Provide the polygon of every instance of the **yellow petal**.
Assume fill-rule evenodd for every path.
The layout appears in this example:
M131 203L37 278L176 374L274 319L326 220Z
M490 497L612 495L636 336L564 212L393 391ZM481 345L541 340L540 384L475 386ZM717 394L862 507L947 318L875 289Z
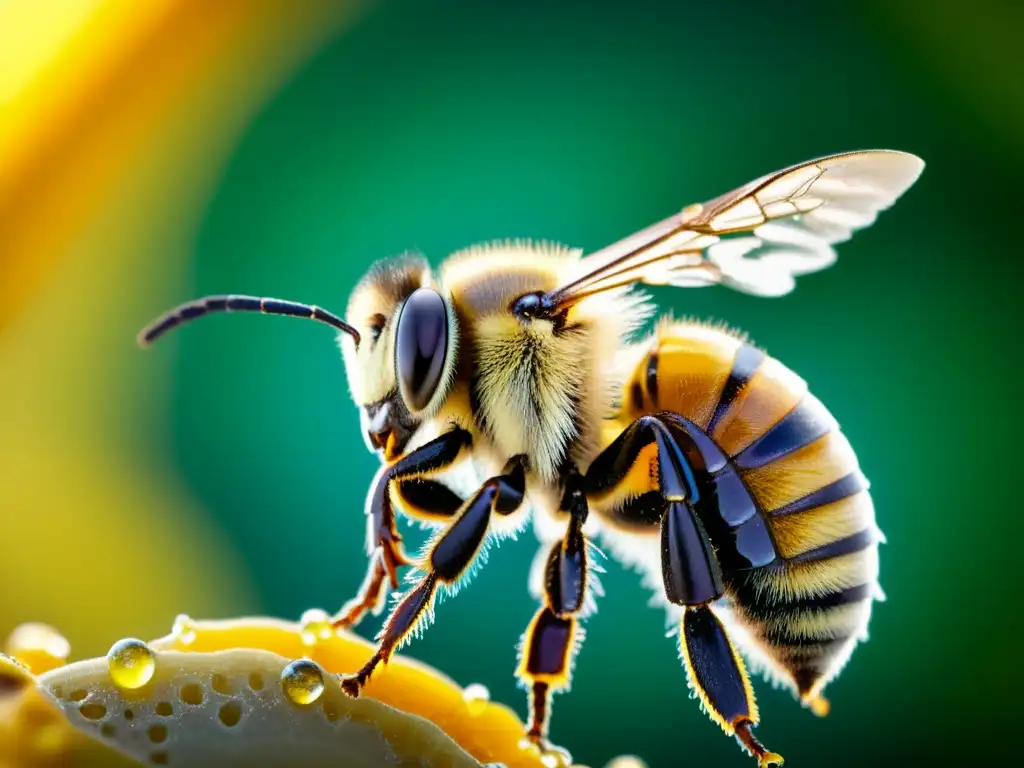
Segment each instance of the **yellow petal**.
M465 696L463 689L444 674L403 654L399 654L376 674L365 689L365 695L395 708L430 720L451 737L482 763L499 762L511 768L534 768L542 765L538 757L518 747L526 729L513 711L504 705ZM330 673L343 674L354 672L372 655L375 646L352 632L340 632L311 646L306 644L300 624L269 618L244 618L220 621L193 621L188 624L190 643L184 644L173 634L151 642L153 649L172 649L206 653L235 648L266 649L286 659L309 657Z
M131 765L223 765L371 767L382 765L458 768L482 768L484 764L501 764L510 768L538 768L543 764L534 752L519 748L526 728L509 708L489 701L477 684L463 689L439 671L401 654L380 670L359 699L348 698L340 688L338 675L353 672L372 654L373 645L350 632L310 632L301 625L265 617L199 622L179 615L173 633L150 643L119 641L108 656L59 667L37 677L16 660L0 655L0 766L26 768L54 766L126 768ZM62 651L54 645L60 633L44 625L23 625L7 643L34 654L40 646ZM646 768L640 758L626 756L613 759L605 768ZM146 675L121 663L129 658L146 664ZM298 664L303 675L289 674Z
M45 688L59 696L59 705L73 727L100 738L144 764L197 766L211 765L310 766L336 766L340 768L368 768L384 765L477 768L481 765L432 723L369 698L351 699L343 693L335 676L325 674L323 691L310 705L293 704L278 681L290 660L265 650L235 649L210 653L191 653L169 650L155 650L156 668L153 678L139 690L120 689L110 678L106 659L92 659L49 672L38 679Z

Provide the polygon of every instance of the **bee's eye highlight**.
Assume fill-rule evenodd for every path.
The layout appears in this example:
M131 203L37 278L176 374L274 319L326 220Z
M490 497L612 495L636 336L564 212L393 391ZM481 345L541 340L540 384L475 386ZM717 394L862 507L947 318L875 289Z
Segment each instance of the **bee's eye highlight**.
M448 348L448 317L444 301L435 290L428 288L419 288L411 294L404 304L399 316L396 332L396 368L401 395L410 411L418 412L426 408L441 380Z

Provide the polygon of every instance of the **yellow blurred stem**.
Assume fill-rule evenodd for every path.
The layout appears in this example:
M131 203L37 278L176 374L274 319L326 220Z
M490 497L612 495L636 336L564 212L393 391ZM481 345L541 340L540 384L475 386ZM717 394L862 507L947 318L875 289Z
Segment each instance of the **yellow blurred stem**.
M210 65L233 31L231 14L239 11L235 2L209 4L204 15L190 11L188 2L108 2L100 4L45 71L25 89L10 110L10 122L0 140L0 231L4 232L5 244L0 261L0 326L22 305L37 280L58 260L65 245L79 232L90 212L103 202L105 190L120 170L130 162L148 131L179 102L180 94ZM46 12L45 4L39 4L40 24Z
M103 201L107 190L169 116L186 105L198 82L228 62L262 53L272 61L281 57L267 45L291 49L290 36L321 38L358 3L316 0L295 4L264 0L219 0L215 3L197 3L190 0L105 0L83 16L80 27L67 31L66 43L31 76L17 71L18 82L0 85L0 93L15 91L0 113L0 231L4 240L0 253L0 330L25 301L33 286L60 257L63 249ZM36 15L22 11L0 25L0 46L47 26L53 7L43 2L35 4ZM215 123L244 105L230 103L237 95L226 91L224 113L204 116ZM267 59L251 58L256 79L269 68Z

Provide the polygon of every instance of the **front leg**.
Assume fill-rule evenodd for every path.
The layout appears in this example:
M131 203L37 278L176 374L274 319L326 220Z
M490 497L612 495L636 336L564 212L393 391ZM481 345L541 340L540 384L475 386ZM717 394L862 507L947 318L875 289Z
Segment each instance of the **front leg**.
M530 713L526 744L539 752L545 765L568 766L572 763L570 754L548 742L551 713L551 695L570 687L573 662L583 637L579 621L587 601L588 585L588 542L582 530L589 514L582 478L578 473L572 472L567 479L560 510L570 516L564 539L553 545L548 558L545 573L544 603L535 615L523 636L519 666L516 675L529 692Z
M484 542L492 513L509 516L519 508L524 498L526 480L524 460L519 457L510 460L501 475L490 478L464 504L452 523L431 543L429 553L422 565L425 574L419 582L393 609L378 637L378 648L372 657L357 673L342 680L342 687L349 696L357 697L378 666L388 661L398 646L403 643L424 619L432 615L435 593L438 585L455 585L472 564Z
M460 428L455 428L422 446L390 465L384 466L377 473L366 501L367 531L367 552L370 558L367 574L357 595L345 605L332 621L336 628L348 628L357 625L368 611L377 611L382 604L388 587L398 588L397 567L413 563L401 547L401 537L397 530L391 495L393 485L421 479L449 468L464 456L471 444L470 432Z

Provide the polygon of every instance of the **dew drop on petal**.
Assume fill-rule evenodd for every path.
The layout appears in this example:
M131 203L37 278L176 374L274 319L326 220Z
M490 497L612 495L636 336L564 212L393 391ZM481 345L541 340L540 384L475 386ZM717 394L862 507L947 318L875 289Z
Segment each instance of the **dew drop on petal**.
M7 639L4 650L6 654L31 670L36 675L64 665L70 654L70 645L66 638L52 626L41 623L25 623L15 628Z
M312 647L322 640L329 640L334 634L334 629L329 615L321 609L313 608L304 612L300 619L300 632L303 644Z
M571 758L567 753L563 754L560 752L548 752L541 755L540 761L545 768L570 768L572 765Z
M470 715L477 715L482 714L490 700L490 695L489 691L484 685L477 683L473 683L465 688L463 692L463 698L467 705Z
M113 645L107 655L108 668L111 679L119 687L125 689L137 689L147 684L153 677L156 667L156 655L145 642L132 638L126 638L119 641Z
M324 691L324 678L320 667L310 659L304 658L292 662L285 667L281 674L280 683L285 696L295 704L308 705L316 701Z
M637 756L629 755L625 755L614 758L605 768L647 768L647 764Z
M187 646L192 644L196 638L196 630L194 622L187 614L181 613L175 619L172 628L172 635L176 643L182 646Z

